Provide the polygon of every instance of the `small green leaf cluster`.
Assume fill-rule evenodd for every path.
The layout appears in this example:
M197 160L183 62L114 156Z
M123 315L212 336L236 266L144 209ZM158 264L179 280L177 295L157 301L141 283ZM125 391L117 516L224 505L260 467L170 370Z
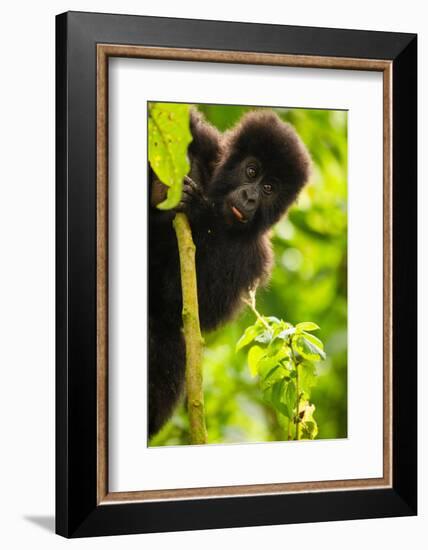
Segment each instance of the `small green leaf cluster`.
M148 110L148 154L151 167L161 182L168 186L167 198L158 205L158 209L167 210L176 207L180 200L182 192L182 185L183 179L189 171L190 167L187 155L187 149L192 137L189 126L189 105L185 104L161 103L149 103Z
M236 351L248 347L247 359L250 372L253 377L258 376L264 400L275 409L280 423L288 431L288 439L315 439L318 433L318 427L314 416L315 406L310 401L311 389L316 383L316 363L326 358L322 341L311 333L319 328L314 322L302 322L295 326L275 317L266 317L259 315L257 311L257 321L247 328L236 345Z

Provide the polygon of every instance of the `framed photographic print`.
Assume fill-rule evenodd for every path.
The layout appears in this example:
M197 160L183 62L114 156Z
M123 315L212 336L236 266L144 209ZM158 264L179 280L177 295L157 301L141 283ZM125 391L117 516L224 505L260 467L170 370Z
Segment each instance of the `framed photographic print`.
M57 534L73 537L414 515L417 509L416 434L416 101L417 36L409 34L69 12L56 17L57 239L56 503Z

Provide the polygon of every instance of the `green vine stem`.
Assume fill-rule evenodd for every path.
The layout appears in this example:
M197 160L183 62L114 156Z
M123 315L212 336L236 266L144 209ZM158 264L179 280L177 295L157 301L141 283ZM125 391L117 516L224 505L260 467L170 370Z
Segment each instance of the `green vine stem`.
M296 432L295 439L298 440L300 439L300 419L299 415L300 401L299 375L299 363L295 361L296 377Z
M207 444L207 433L205 423L202 364L203 356L203 340L200 329L195 260L195 247L192 237L190 226L186 214L178 213L174 219L173 224L177 239L180 259L181 280L183 304L182 314L184 335L186 348L186 380L187 402L190 430L190 444Z
M241 298L243 302L247 305L248 305L255 315L261 322L265 328L269 331L271 330L268 323L266 321L259 313L256 308L256 297L257 283L254 287L249 289L248 292L249 298Z
M296 377L296 410L295 423L296 427L295 432L295 440L300 440L300 419L299 415L300 399L299 375L299 362L298 362L292 347L291 348L291 353L294 365L295 365Z

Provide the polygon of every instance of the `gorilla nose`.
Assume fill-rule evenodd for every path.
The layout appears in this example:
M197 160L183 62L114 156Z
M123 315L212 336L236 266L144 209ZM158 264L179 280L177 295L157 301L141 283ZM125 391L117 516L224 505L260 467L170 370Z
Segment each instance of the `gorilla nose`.
M252 189L243 188L242 191L241 196L243 203L248 211L252 211L257 207L257 203L258 195L256 190Z

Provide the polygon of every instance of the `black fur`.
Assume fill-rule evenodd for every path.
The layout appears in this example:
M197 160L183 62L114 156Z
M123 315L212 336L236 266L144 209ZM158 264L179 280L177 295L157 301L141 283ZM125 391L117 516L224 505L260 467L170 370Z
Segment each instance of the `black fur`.
M197 111L191 111L191 131L194 139L189 148L191 171L184 184L183 197L179 207L189 218L196 247L196 259L200 321L202 330L212 330L232 318L242 307L241 297L257 282L263 283L268 280L273 260L268 231L289 208L308 178L310 167L310 160L306 149L292 127L282 122L274 112L262 110L246 114L237 126L223 135L206 123ZM181 290L178 253L175 235L171 223L174 212L161 212L154 207L163 196L162 186L150 171L152 195L149 235L149 435L155 434L170 417L183 391L185 364L185 348L181 328Z

